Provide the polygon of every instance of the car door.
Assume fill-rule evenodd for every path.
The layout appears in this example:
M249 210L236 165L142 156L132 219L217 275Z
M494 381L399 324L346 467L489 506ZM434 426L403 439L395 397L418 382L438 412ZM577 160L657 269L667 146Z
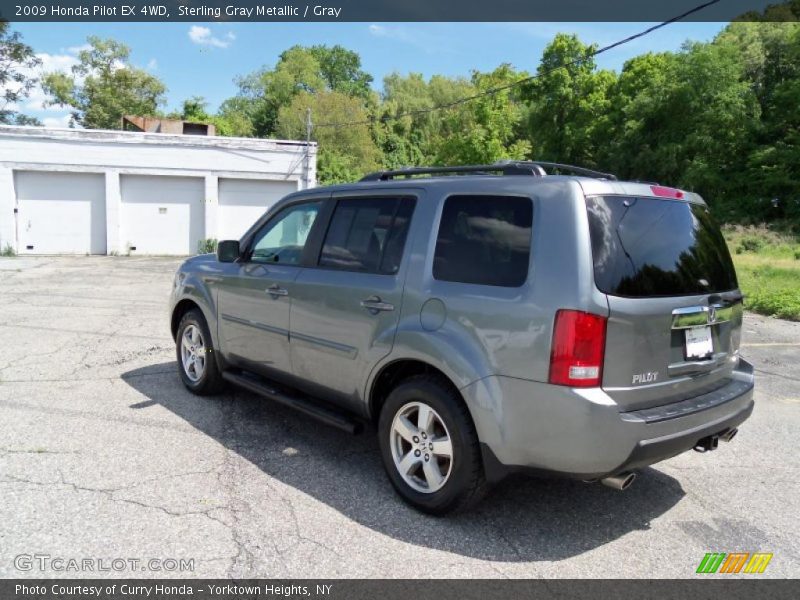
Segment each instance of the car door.
M362 386L371 367L391 351L400 312L404 282L403 259L407 236L416 201L413 195L373 194L334 196L335 203L316 265L302 270L293 286L290 340L293 370L296 377L314 385L317 391L336 398L348 408L357 411L364 410L361 394Z
M236 272L219 283L218 304L218 323L222 353L228 361L246 368L271 375L291 375L291 359L289 349L289 328L292 285L302 268L307 242L317 226L322 226L317 218L322 210L324 198L291 203L269 219L252 235L248 237Z

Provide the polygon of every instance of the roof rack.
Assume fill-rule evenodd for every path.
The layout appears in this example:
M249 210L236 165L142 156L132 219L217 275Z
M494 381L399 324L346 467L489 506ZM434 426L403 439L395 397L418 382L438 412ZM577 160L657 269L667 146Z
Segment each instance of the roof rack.
M546 168L600 179L617 180L615 175L572 165L551 162L531 161L500 161L493 164L440 167L412 167L394 170L379 171L368 174L361 179L362 182L386 181L402 177L411 177L423 175L452 174L482 174L499 173L503 175L523 175L541 177L547 176Z
M609 173L586 168L572 165L553 162L547 162L537 161L534 163L544 168L547 168L572 173L576 175L589 177L592 178L603 179L615 181L618 179L616 175Z

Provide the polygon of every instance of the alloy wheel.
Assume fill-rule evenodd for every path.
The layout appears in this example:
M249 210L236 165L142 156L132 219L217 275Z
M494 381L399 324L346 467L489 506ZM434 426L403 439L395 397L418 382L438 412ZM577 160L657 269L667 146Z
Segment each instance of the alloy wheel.
M441 489L446 483L452 470L453 462L453 448L448 430L441 416L430 406L422 402L410 402L402 407L395 415L390 432L390 447L395 466L406 484L420 493L433 493Z
M198 382L202 378L205 368L205 347L203 337L199 328L195 324L190 324L184 330L181 341L181 354L184 372L189 379L194 383Z

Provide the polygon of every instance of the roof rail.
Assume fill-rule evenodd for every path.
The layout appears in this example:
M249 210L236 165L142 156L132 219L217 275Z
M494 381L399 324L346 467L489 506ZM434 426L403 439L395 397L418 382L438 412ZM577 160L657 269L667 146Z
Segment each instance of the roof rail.
M507 175L521 175L546 176L545 171L535 163L516 162L508 162L485 165L448 166L436 167L412 167L395 170L378 171L366 175L360 181L364 182L373 181L385 181L400 177L411 177L419 175L451 174L485 174L497 172Z
M618 179L616 175L609 173L572 165L553 162L534 161L535 163L543 168L552 169L572 173L576 175L600 179L605 179L615 181Z
M575 166L557 163L534 161L500 161L493 164L483 165L478 165L430 167L412 167L394 170L378 171L366 175L359 181L364 182L386 181L401 177L411 177L423 175L452 174L480 174L499 173L503 175L523 175L541 177L547 176L546 168L569 172L579 175L602 179L617 180L615 175Z

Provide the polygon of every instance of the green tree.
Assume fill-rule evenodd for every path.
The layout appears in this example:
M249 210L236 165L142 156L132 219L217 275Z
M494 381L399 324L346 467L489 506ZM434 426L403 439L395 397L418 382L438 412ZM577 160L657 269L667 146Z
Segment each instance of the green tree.
M426 81L420 73L412 73L406 76L394 73L384 78L382 100L377 108L373 135L384 154L384 166L388 168L432 164L436 159L437 149L445 132L445 124L440 111L431 112L430 108L450 103L474 94L476 89L469 80L462 78L452 78L436 75Z
M535 158L593 167L598 166L598 149L608 131L609 92L617 77L610 71L597 71L595 62L591 56L597 45L584 45L576 35L558 34L545 49L537 73L538 77L529 84L523 86L520 95L529 105L529 112L527 134L533 148Z
M741 188L746 178L745 165L760 112L751 83L745 78L738 52L727 45L711 43L687 43L681 52L674 54L648 55L629 61L621 74L614 100L617 118L613 156L608 160L623 177L637 179L654 180L698 191L720 206L741 200Z
M360 100L342 93L333 91L325 91L314 94L305 91L296 95L290 104L280 108L276 135L285 139L306 139L306 119L307 109L311 108L314 121L318 126L313 129L312 137L319 145L317 172L320 183L332 183L355 180L367 172L379 169L381 162L381 153L372 138L369 124L357 124L338 127L325 127L326 123L360 123L369 119L369 115Z
M182 110L177 114L178 118L188 121L206 122L213 117L206 111L208 103L203 96L193 96L183 101L182 106Z
M663 166L658 163L664 157L654 157L650 161L650 153L653 146L660 147L662 142L661 135L672 127L670 122L675 117L665 112L666 92L677 69L675 53L647 53L633 58L626 62L615 84L610 91L610 130L605 142L599 149L600 161L603 167L623 177L651 180L663 177Z
M243 116L235 111L225 112L221 110L216 114L208 113L208 103L203 96L193 96L183 101L181 109L167 114L167 118L178 119L195 122L210 123L216 127L216 135L222 136L251 137L252 133L251 123Z
M795 23L783 24L782 32L784 39L777 44L783 47L783 52L768 53L764 71L768 75L763 86L764 93L761 102L763 117L758 130L754 148L749 157L749 172L750 196L766 199L778 198L784 207L775 215L773 210L767 208L768 214L763 214L766 204L762 202L757 205L763 218L770 216L787 216L800 225L800 197L797 192L797 183L800 179L800 92L800 27Z
M742 197L735 207L731 207L730 217L739 219L766 220L787 216L800 222L800 200L797 196L796 183L800 174L800 140L798 135L800 96L800 52L797 47L800 42L800 0L767 8L768 18L776 21L759 22L760 15L752 15L753 22L735 22L728 25L713 43L737 55L745 78L756 97L762 117L751 124L749 155L742 159L739 193ZM778 198L783 205L778 210L772 209L771 198Z
M216 116L221 122L226 124L223 132L221 127L220 134L242 137L252 137L256 135L256 129L252 113L253 104L246 98L237 96L228 99L223 102L218 111Z
M370 86L373 80L372 76L361 69L361 59L358 54L339 45L331 47L323 45L315 45L308 49L311 54L317 61L319 65L319 74L326 83L327 89L355 97L360 97L366 100L372 95Z
M159 106L164 103L165 86L158 78L129 63L130 50L127 46L114 40L89 37L89 49L79 51L79 63L73 67L70 74L57 72L46 74L43 80L43 89L50 97L48 104L71 107L72 123L88 128L117 129L121 127L121 117L126 114L147 116L156 114Z
M0 21L0 91L0 124L19 124L24 125L39 124L38 120L19 113L17 107L19 102L28 97L32 89L37 83L37 78L29 74L42 63L31 47L24 43L19 32L12 32L7 21Z
M333 91L352 97L360 98L365 102L370 101L372 96L370 85L372 77L360 69L361 62L359 55L338 45L331 47L320 45L308 47L296 45L288 49L281 54L274 68L264 68L236 80L239 90L238 95L224 102L219 115L231 119L250 121L252 134L261 138L275 134L280 109L291 104L295 96L303 92L312 94L327 91Z
M42 122L38 118L20 113L15 113L11 119L9 120L9 124L24 126L42 126Z
M503 159L524 159L531 153L529 140L519 139L518 130L522 115L522 106L514 100L515 89L511 88L481 96L483 92L506 86L520 80L525 74L516 73L509 65L502 65L490 73L473 72L472 82L477 98L448 110L442 117L443 129L435 150L434 162L438 164L487 164Z

